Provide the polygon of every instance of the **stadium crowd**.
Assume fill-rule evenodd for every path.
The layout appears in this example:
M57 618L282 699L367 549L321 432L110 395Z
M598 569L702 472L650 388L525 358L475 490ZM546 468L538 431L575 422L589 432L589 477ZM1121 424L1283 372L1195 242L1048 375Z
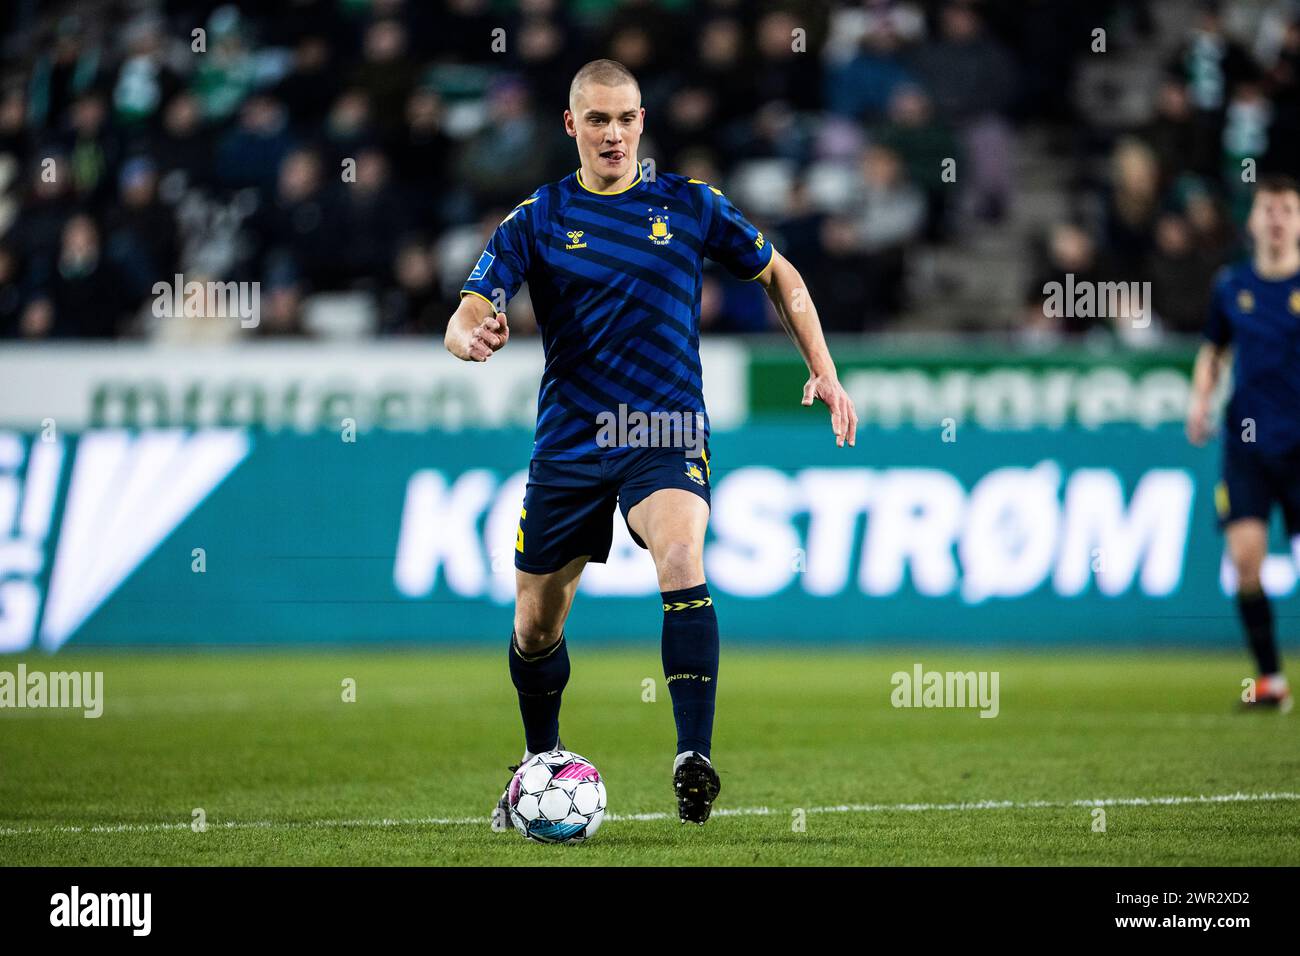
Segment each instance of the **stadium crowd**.
M1069 335L1114 331L1115 322L1100 317L1047 318L1042 307L1044 284L1067 274L1097 282L1149 282L1155 315L1163 332L1196 335L1205 324L1212 284L1219 268L1246 252L1242 228L1249 210L1254 182L1267 173L1297 174L1300 169L1300 3L1245 3L1191 2L1187 4L1186 34L1156 75L1148 119L1092 147L1104 160L1097 165L1081 161L1070 199L1071 214L1052 225L1033 252L1037 270L1026 291L1026 328ZM1229 30L1229 14L1252 14L1233 18L1252 27L1249 46Z
M999 227L1015 199L1014 156L1023 129L1085 123L1068 94L1096 24L1122 17L1139 32L1152 30L1144 3L1061 4L1047 0L869 0L854 3L636 0L519 1L285 0L222 4L174 0L18 1L3 12L4 69L0 74L0 336L34 338L208 335L214 326L157 319L151 309L154 283L173 279L260 282L262 317L256 335L340 334L323 303L345 303L352 334L440 334L463 281L495 225L538 185L573 171L577 154L560 125L569 79L582 62L605 55L619 60L641 78L647 125L640 158L721 186L803 271L828 330L847 332L884 328L907 308L909 260L919 248L958 244L969 229ZM1037 245L1031 306L1046 274L1151 279L1162 323L1178 331L1198 328L1213 268L1234 252L1243 199L1239 159L1295 170L1300 143L1300 19L1282 2L1248 47L1230 36L1212 5L1202 5L1183 48L1160 72L1150 121L1117 137L1090 131L1071 137L1072 211ZM710 269L702 293L702 326L713 332L765 331L775 325L760 289ZM522 297L510 310L513 332L528 333L531 312ZM1086 160L1108 152L1111 158L1098 175ZM941 176L949 158L962 170L955 182ZM1050 324L1035 305L1025 324ZM1068 323L1047 331L1087 333Z

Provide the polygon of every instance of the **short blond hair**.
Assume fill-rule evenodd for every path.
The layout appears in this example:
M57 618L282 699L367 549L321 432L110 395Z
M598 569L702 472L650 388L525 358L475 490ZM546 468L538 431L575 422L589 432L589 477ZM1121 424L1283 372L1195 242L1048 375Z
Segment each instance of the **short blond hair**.
M640 93L639 85L633 74L623 64L611 59L597 59L587 63L578 70L571 83L569 94L570 107L574 104L579 89L586 84L609 86L616 86L629 83Z

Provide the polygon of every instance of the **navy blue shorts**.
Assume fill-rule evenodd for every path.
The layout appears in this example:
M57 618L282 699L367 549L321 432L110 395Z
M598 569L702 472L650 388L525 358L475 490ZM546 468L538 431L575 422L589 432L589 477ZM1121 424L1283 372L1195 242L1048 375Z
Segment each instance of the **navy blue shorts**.
M1300 448L1279 456L1264 455L1240 442L1227 440L1224 449L1222 479L1215 489L1215 501L1220 527L1242 518L1257 518L1268 522L1274 505L1280 506L1288 536L1300 535Z
M706 442L702 454L696 455L686 448L635 448L611 458L592 461L531 460L516 544L514 565L522 571L543 575L561 569L576 557L587 556L591 562L605 563L612 545L614 508L617 504L626 522L629 509L654 492L667 487L687 490L710 502L710 458ZM634 541L642 548L647 546L628 526Z

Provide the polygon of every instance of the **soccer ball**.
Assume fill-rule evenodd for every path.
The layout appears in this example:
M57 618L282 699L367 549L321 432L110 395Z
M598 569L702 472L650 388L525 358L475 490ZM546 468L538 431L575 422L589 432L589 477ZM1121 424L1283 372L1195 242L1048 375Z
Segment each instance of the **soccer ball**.
M590 761L572 752L556 750L539 754L521 765L510 783L508 801L512 823L527 838L542 843L574 843L593 837L602 823L607 804L605 786L597 769Z

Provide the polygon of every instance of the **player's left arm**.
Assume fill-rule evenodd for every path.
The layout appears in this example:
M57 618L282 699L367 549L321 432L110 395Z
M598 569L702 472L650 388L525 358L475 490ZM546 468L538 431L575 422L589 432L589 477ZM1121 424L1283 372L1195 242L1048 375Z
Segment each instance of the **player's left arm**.
M811 406L815 399L821 399L830 410L837 447L855 446L858 419L853 402L841 384L826 342L815 305L801 276L795 266L773 249L771 264L755 279L764 286L783 327L793 340L808 368L810 377L804 387L802 405Z

